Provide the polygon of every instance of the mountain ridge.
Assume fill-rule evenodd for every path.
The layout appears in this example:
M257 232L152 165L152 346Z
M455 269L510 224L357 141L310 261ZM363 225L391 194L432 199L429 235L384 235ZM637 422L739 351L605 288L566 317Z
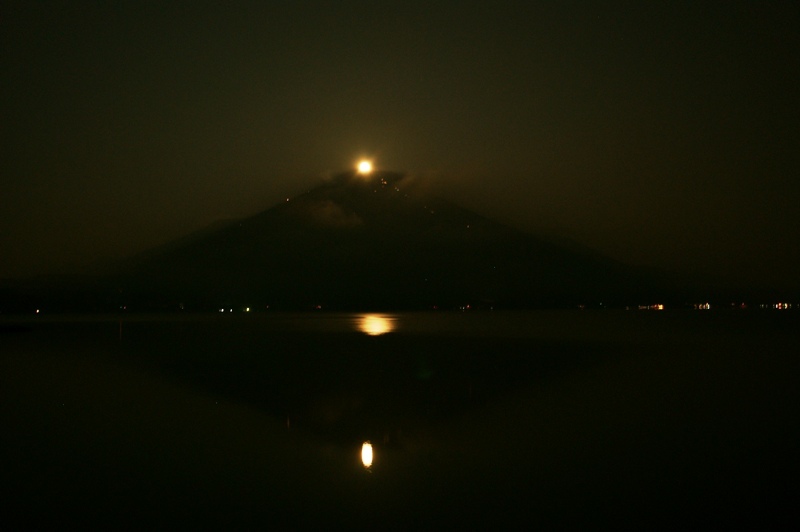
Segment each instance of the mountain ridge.
M115 263L104 275L59 284L51 298L64 308L82 299L91 309L170 310L203 310L243 308L264 309L399 310L443 308L571 308L582 305L623 305L660 300L677 293L674 281L659 272L628 266L581 245L568 245L507 226L432 193L423 179L392 171L375 171L367 176L346 171L303 193L246 218L218 223ZM35 300L47 300L47 288L38 287Z
M193 301L192 305L209 306L213 299L229 305L238 304L308 308L424 308L462 306L571 306L581 301L632 295L630 287L638 284L637 291L649 283L640 273L586 248L580 252L506 226L430 193L423 184L398 172L376 171L368 176L345 172L300 195L203 236L129 263L119 272L129 292Z

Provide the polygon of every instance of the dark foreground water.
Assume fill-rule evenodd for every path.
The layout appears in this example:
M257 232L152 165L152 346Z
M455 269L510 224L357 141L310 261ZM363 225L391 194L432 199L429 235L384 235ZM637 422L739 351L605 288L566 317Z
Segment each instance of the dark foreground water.
M5 318L0 323L0 437L3 529L106 524L116 528L371 527L406 528L511 526L525 523L551 526L707 527L745 523L757 528L796 522L800 437L800 322L797 312L559 312L368 315L254 314L195 316ZM359 453L366 440L374 446L374 463L366 469Z

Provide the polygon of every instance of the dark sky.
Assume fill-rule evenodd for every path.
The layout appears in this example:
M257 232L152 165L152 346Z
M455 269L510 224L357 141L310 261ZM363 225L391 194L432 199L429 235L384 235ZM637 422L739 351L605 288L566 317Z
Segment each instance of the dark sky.
M378 167L423 175L464 205L524 229L562 234L627 262L718 273L748 282L799 286L800 243L800 5L796 2L463 2L459 1L215 2L107 2L3 2L0 13L2 48L2 156L0 202L0 277L81 269L81 265L134 253L221 219L252 214L316 184L327 174L350 168L359 155L373 156Z

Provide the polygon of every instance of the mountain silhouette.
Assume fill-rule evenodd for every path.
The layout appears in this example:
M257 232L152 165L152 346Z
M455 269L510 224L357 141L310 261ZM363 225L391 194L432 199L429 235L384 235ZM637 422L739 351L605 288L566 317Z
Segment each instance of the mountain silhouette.
M505 226L430 193L423 181L396 172L376 171L366 176L353 172L344 173L307 192L250 217L216 226L122 262L107 282L116 286L120 304L193 308L236 307L301 309L314 308L350 310L474 307L552 307L627 301L652 295L664 289L664 282L645 272L624 265L576 245L567 246Z

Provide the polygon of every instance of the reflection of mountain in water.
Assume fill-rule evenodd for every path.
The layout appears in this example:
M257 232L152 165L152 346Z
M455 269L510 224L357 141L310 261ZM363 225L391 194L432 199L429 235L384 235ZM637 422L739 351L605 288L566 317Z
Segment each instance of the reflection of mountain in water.
M165 302L185 301L195 305L240 305L306 308L321 305L325 308L423 308L465 305L560 305L611 300L643 295L652 285L640 274L591 252L571 250L502 225L432 195L411 178L393 172L375 172L367 177L348 172L306 193L256 215L152 252L126 265L123 286L129 297Z
M364 439L402 441L401 433L409 434L461 414L526 385L583 366L591 365L608 354L600 347L576 341L567 343L548 340L497 336L514 320L502 312L486 313L425 313L349 316L341 314L324 314L324 318L310 320L307 315L275 314L190 319L126 321L119 347L126 357L159 374L165 374L212 393L244 401L290 425L291 429L326 441L352 444ZM376 322L382 322L386 332L396 323L399 330L375 335ZM458 334L438 334L430 331L449 330ZM488 327L494 334L485 334Z
M124 333L117 337L117 319L26 320L32 327L2 340L0 384L7 399L0 408L0 449L5 457L6 521L40 524L49 529L71 522L83 525L122 521L145 527L157 522L206 528L211 523L235 529L290 528L418 528L420 523L446 523L461 529L511 527L527 522L545 529L625 528L631 522L668 524L671 529L699 521L732 530L746 520L761 528L778 529L795 514L796 449L800 436L796 315L737 312L686 313L560 312L398 313L394 333L374 336L355 331L350 316L339 314L190 315L124 319ZM375 446L373 473L365 473L357 452L365 439Z

